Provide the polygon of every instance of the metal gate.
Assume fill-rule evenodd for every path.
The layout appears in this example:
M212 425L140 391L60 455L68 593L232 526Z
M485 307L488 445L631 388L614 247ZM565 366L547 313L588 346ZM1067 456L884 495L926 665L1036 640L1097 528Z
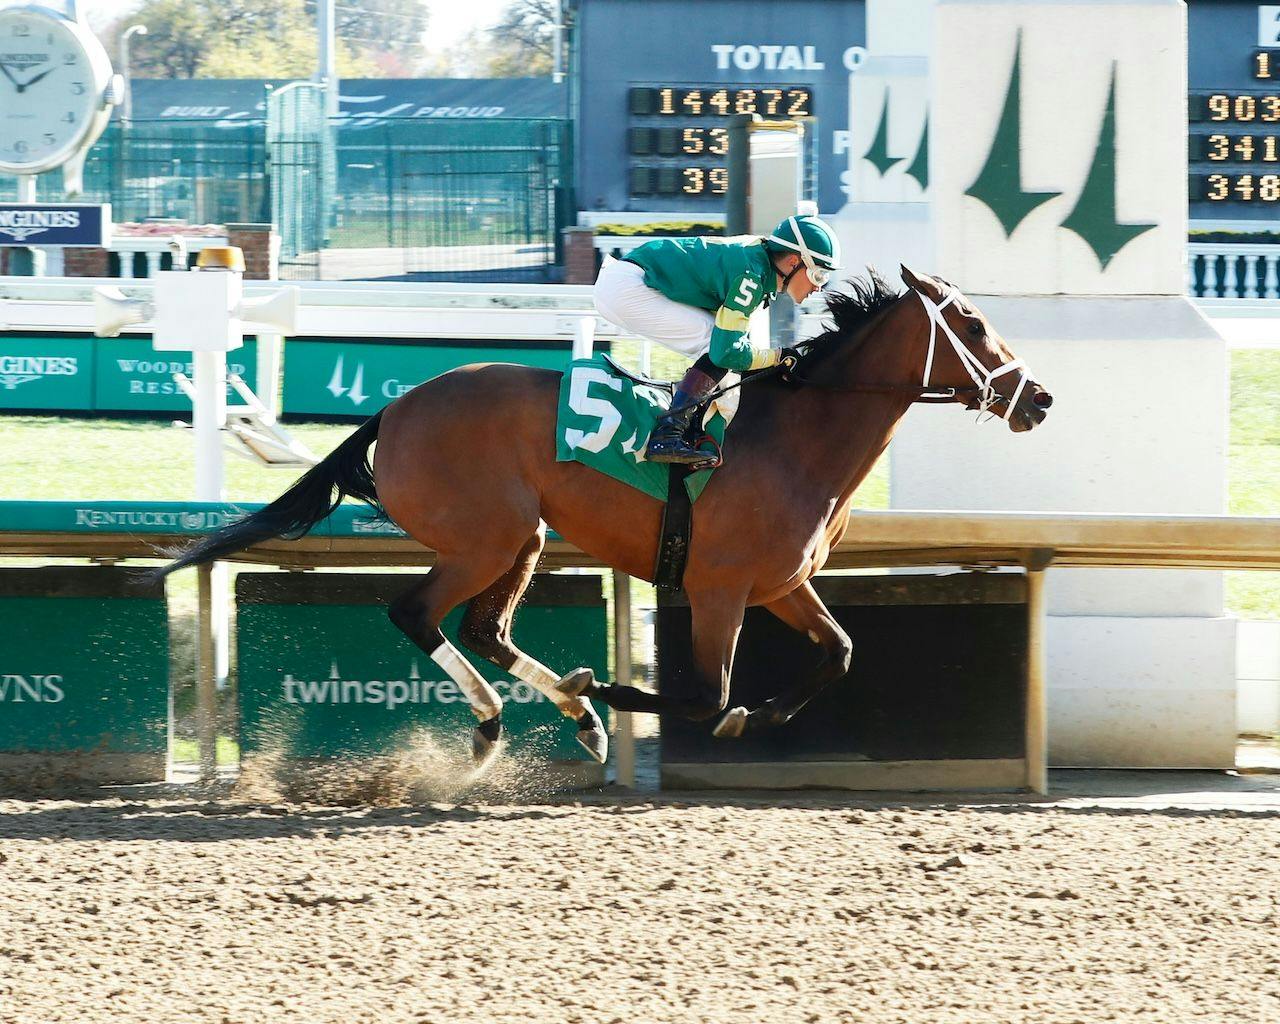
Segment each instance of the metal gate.
M274 90L267 97L267 150L270 167L272 218L281 239L279 265L281 278L287 280L312 280L320 277L320 253L326 242L326 208L325 164L332 161L332 145L326 145L329 130L325 117L325 88L318 83L295 82Z
M548 280L558 260L559 231L567 213L567 191L564 171L567 125L556 120L493 123L434 125L394 153L394 173L390 175L396 223L395 244L405 249L405 274L419 279L448 278L457 279Z

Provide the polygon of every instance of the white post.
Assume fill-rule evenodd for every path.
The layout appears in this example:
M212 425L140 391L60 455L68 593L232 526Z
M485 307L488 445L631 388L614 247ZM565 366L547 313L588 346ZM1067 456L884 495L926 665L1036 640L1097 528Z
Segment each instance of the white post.
M13 255L18 258L14 270L21 275L25 269L31 277L43 277L46 271L46 253L43 249L32 247L13 249ZM17 180L18 203L35 204L37 200L37 179L35 175L18 175Z
M195 400L193 404L193 427L195 458L195 496L197 501L218 502L225 500L224 463L222 448L222 431L226 417L226 352L193 352ZM229 675L229 637L227 603L229 579L227 563L214 563L209 574L210 600L207 631L201 622L200 636L209 638L210 644L199 649L198 678L211 677L217 690L225 689ZM216 717L216 706L205 702L207 697L203 684L200 693L200 717ZM203 738L201 744L202 763L206 755ZM204 659L211 656L211 672Z
M614 595L615 667L615 684L620 686L631 685L632 640L630 587L631 577L615 570L612 574ZM635 747L632 713L618 712L616 718L615 750L617 783L629 787L635 787Z
M257 337L256 364L256 384L254 391L273 417L277 416L281 413L279 381L282 355L283 335L259 333Z
M572 359L590 359L593 349L596 324L594 316L583 316L576 322L572 352Z

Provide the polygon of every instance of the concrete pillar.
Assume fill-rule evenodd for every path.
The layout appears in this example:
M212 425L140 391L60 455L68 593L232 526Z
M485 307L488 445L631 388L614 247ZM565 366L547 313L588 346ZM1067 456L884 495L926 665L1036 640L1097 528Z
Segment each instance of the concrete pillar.
M940 0L934 10L929 163L936 263L929 269L962 288L1058 399L1047 421L1031 435L1012 435L996 421L975 430L957 407L913 409L894 443L890 484L893 507L1088 512L1219 514L1226 510L1227 364L1223 340L1184 296L1186 236L1186 7L1175 0L1131 0L1115 3ZM1050 570L1047 642L1050 761L1057 765L1226 766L1234 762L1235 710L1234 621L1223 617L1221 574L1196 571Z

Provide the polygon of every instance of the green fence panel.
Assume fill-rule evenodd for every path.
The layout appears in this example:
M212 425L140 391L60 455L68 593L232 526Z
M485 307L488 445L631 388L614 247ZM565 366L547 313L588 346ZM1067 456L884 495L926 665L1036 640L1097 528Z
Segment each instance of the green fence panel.
M565 371L572 356L568 342L478 343L435 341L430 344L360 343L343 339L290 339L286 347L283 404L284 414L363 418L374 413L418 384L455 367L476 362L510 362Z
M95 339L90 336L6 334L0 334L0 409L41 410L45 409L88 410L92 408Z
M112 339L99 339L96 348L94 410L116 412L167 412L190 413L192 404L173 379L174 372L184 373L190 380L195 370L190 354L181 352L156 352L148 338L123 337ZM256 339L247 339L242 347L227 353L227 372L241 377L251 390L256 388L257 371L256 356ZM228 386L228 401L240 405L239 396Z
M300 759L387 754L418 728L426 727L444 740L468 741L476 720L453 681L425 654L412 644L388 621L386 604L413 582L412 576L380 574L240 574L236 582L238 675L243 750L247 753L266 751ZM602 679L607 678L607 621L600 576L537 576L515 620L512 639L521 649L559 673L586 664ZM505 700L503 715L513 751L526 750L559 761L587 760L574 737L574 725L535 689L473 656L471 660ZM460 609L447 617L443 630L455 645Z
M191 403L173 380L174 371L193 376L194 367L189 354L156 352L149 337L98 338L76 334L28 334L0 333L0 410L53 410L75 412L190 413ZM242 347L227 354L228 374L238 374L252 390L257 385L256 339L249 338ZM239 403L237 395L228 385L228 401Z
M111 764L102 773L124 781L163 780L169 733L168 618L162 585L143 586L125 570L107 567L47 567L0 570L0 733L0 750L4 755L83 754L77 766L84 769L93 758L104 758Z

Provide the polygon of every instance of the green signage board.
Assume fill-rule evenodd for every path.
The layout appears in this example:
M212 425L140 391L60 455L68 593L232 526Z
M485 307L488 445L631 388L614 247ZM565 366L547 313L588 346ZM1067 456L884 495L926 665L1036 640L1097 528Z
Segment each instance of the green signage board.
M123 337L97 339L94 369L94 411L190 413L191 403L173 379L174 373L181 373L192 379L194 368L191 354L181 352L156 352L148 338ZM252 391L256 385L256 339L250 338L239 348L227 353L227 373L239 376ZM228 385L228 402L242 404L237 394Z
M417 728L428 728L446 742L468 743L476 720L462 694L440 667L402 635L388 620L385 606L415 581L413 576L386 574L240 574L236 580L238 677L243 752L267 751L297 758L331 758L389 753ZM517 646L558 673L586 664L603 680L608 674L606 608L598 575L539 575L514 620L513 639ZM503 718L513 750L531 751L552 760L581 761L588 758L574 738L575 728L542 694L458 646L504 700ZM444 631L454 645L462 610L457 609L445 620Z
M104 567L47 567L0 570L0 721L0 754L139 755L126 762L132 766L119 781L162 780L164 776L169 727L169 635L163 585L144 586L123 569Z
M157 353L148 337L96 338L88 335L0 333L0 410L53 410L77 412L189 413L192 405L172 377L176 371L193 376L193 364L189 353ZM256 339L249 338L242 347L227 354L228 373L239 375L252 390L256 384ZM228 401L239 402L237 394L228 386Z
M284 414L365 418L424 381L459 366L479 362L508 362L565 370L572 356L569 340L554 342L454 342L410 343L388 342L371 343L337 339L291 338L286 344L283 395Z
M0 334L0 409L44 410L49 409L87 411L92 409L93 387L92 371L96 339L85 336Z

